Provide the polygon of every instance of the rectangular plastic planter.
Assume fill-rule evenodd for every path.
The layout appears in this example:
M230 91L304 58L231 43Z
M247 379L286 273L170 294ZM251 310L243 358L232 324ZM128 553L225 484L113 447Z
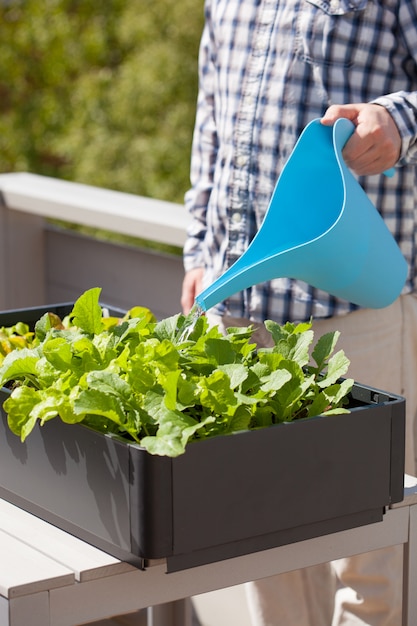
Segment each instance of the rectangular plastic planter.
M3 410L0 421L0 496L113 555L142 567L145 560L166 558L169 572L302 540L382 520L385 507L403 499L405 399L356 383L351 396L351 413L344 415L324 416L189 444L185 454L174 459L150 455L141 447L78 425L67 425L56 419L35 430L24 443L9 431ZM18 321L36 321L46 309L63 315L70 305L55 306L0 314L0 326L8 326ZM0 392L1 405L9 392L3 388Z

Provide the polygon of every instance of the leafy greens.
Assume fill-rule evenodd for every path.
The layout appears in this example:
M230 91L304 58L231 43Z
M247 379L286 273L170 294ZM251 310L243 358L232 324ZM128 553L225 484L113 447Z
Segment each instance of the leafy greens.
M326 414L345 413L346 398L353 385L353 379L342 379L350 364L343 351L333 352L339 335L338 331L321 336L313 347L312 323L279 325L271 320L264 323L274 341L274 347L258 349L251 339L254 328L231 328L225 337L217 327L210 327L205 316L191 318L180 314L160 321L146 308L136 306L121 319L104 316L99 301L101 289L94 288L85 292L75 303L71 313L64 321L49 312L36 323L33 338L25 327L19 330L31 340L26 343L19 342L6 355L0 368L0 385L12 384L12 392L3 404L10 429L24 441L38 422L42 425L58 415L66 423L82 423L103 433L112 433L142 445L149 453L174 457L184 453L187 442L244 430L270 426L276 423Z

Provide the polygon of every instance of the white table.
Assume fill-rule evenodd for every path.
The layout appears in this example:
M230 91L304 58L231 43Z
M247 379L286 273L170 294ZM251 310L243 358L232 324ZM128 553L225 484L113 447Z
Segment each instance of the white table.
M150 563L146 569L141 571L102 552L0 499L0 626L74 626L147 607L156 607L147 613L150 626L189 626L190 616L186 602L175 602L191 596L284 572L392 545L404 544L404 609L403 626L416 626L417 620L417 478L405 476L405 499L388 510L381 522L265 551L166 575L165 562Z

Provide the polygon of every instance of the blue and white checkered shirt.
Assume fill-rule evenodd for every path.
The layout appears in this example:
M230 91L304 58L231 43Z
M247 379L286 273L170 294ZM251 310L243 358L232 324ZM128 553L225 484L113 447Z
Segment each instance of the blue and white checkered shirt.
M361 177L360 182L397 240L409 264L409 274L404 293L416 289L417 198L417 0L206 0L206 22L200 49L200 84L191 167L191 188L184 198L191 217L184 253L185 269L205 267L205 287L210 284L243 253L261 224L276 181L300 134L309 121L322 116L330 104L374 101L386 107L394 119L402 136L402 153L395 176L391 179L383 176ZM232 297L214 311L257 321L272 319L282 323L344 314L358 307L296 280L282 278L254 286Z

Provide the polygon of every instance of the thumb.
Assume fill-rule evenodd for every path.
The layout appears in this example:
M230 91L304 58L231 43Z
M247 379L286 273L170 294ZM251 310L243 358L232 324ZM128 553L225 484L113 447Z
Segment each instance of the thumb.
M334 124L336 120L341 118L345 118L350 120L356 124L359 113L361 109L361 105L357 104L347 104L341 105L335 104L337 105L331 105L326 111L324 115L321 119L321 123L325 125L330 125Z

